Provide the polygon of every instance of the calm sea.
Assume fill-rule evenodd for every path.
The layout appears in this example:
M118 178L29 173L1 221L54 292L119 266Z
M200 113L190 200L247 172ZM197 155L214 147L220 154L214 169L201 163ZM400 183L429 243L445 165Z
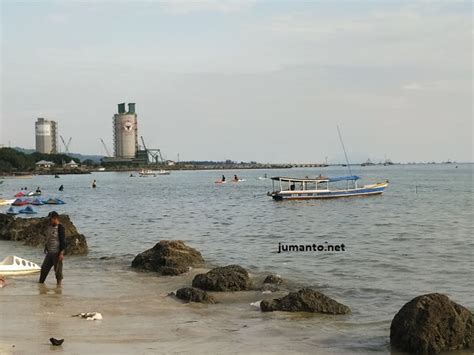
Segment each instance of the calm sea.
M103 283L115 284L122 273L127 283L137 279L150 280L150 276L132 271L129 266L135 254L152 247L157 241L165 239L180 239L201 251L209 265L240 264L257 276L276 272L289 282L291 288L312 287L351 307L353 314L346 317L311 317L300 320L263 315L250 308L249 303L256 300L249 296L235 299L235 314L224 308L217 307L213 312L217 320L225 321L226 317L241 317L250 323L244 312L255 322L276 318L271 337L279 337L282 345L293 341L292 350L306 352L313 347L330 351L389 352L389 323L401 306L417 295L432 292L444 293L470 309L474 309L473 246L473 185L471 164L447 165L421 165L354 167L353 173L361 176L365 182L389 179L390 185L383 196L321 201L295 201L275 202L265 195L271 188L271 181L257 179L264 174L289 176L347 175L345 168L335 167L316 169L172 172L170 176L131 178L128 173L103 173L63 176L58 180L50 176L38 176L28 180L6 179L0 187L2 197L10 197L23 186L33 189L40 185L46 196L61 196L67 203L56 210L69 214L80 232L86 235L90 250L87 256L70 258L66 270L66 294L76 298L94 293L97 297L110 291ZM278 243L293 244L326 243L345 244L345 252L305 252L277 253ZM36 249L9 242L0 242L0 257L14 252L41 262L41 253ZM30 283L18 281L17 285L2 290L13 295L35 295ZM230 179L234 173L247 180L237 184L218 185L213 183L223 174ZM240 342L257 342L256 338L271 336L263 329L257 328ZM39 215L46 215L53 207L38 207ZM126 295L130 290L124 285L114 291ZM296 329L301 337L295 340L291 329ZM97 179L98 189L90 188L93 179ZM140 293L140 283L134 283L134 292ZM60 183L64 185L64 193L57 192ZM96 277L101 279L101 285L92 282Z

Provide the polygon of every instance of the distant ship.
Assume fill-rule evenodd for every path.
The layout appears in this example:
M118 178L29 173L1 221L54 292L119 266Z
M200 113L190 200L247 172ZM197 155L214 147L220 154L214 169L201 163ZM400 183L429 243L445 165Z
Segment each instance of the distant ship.
M366 162L361 164L362 167L367 166L371 166L375 165L370 159L370 157Z

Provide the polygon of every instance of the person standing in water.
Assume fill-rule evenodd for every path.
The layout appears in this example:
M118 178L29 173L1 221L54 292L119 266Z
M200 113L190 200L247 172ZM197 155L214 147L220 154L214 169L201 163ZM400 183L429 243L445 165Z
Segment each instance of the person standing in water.
M64 225L60 224L59 215L55 210L49 213L49 224L47 231L45 249L46 256L41 267L41 271L39 281L40 285L44 283L52 267L54 267L55 274L57 282L57 286L61 286L63 277L62 271L63 267L64 254L66 245L65 238L65 230Z
M222 174L221 182L225 182L226 180L225 176L223 175Z
M64 186L62 185L59 187L59 191L63 192L62 191L64 190Z
M96 188L97 184L96 185L96 180L94 180L92 184L92 188Z

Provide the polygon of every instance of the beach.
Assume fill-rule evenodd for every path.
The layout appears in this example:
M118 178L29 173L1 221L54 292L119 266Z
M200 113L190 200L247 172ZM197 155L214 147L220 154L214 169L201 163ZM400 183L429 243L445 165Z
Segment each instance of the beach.
M456 169L452 166L371 166L355 173L373 178L390 180L390 186L383 196L332 201L274 202L264 194L272 188L268 181L257 180L265 171L236 172L247 182L226 186L217 186L212 182L222 174L232 176L232 172L174 172L169 176L154 178L130 178L128 173L97 173L90 176L34 177L28 181L5 180L2 193L11 195L25 183L32 189L40 185L46 196L61 196L67 205L38 207L39 217L54 209L68 214L80 233L86 236L90 252L83 256L66 256L63 287L57 290L51 273L45 287L37 285L37 276L8 278L8 284L0 290L1 326L0 353L22 354L60 352L76 354L91 353L119 354L190 353L302 353L335 354L348 353L397 354L390 346L389 327L394 315L406 302L423 293L439 292L472 310L474 306L472 272L472 220L472 164L465 164ZM213 267L236 264L247 268L256 286L256 290L237 292L211 292L219 304L185 304L168 294L190 284L194 276ZM192 270L179 276L165 276L134 270L130 266L135 255L152 247L160 240L181 240L200 251L206 263L205 268ZM303 287L311 287L350 307L351 315L330 315L280 312L264 313L251 304L263 299L278 297ZM42 250L9 241L0 241L1 256L17 255L38 263L42 261ZM325 244L345 244L344 251L319 252L315 251L277 253L279 244ZM286 282L281 291L263 295L258 288L267 274L279 273ZM104 320L90 321L71 316L81 312L101 312ZM291 169L292 176L318 175L321 169ZM66 339L59 349L49 345L49 337ZM330 168L322 172L328 175L343 175L343 168ZM92 178L99 182L96 190L89 188ZM60 195L57 190L58 184L64 184L66 190ZM455 354L467 354L471 352L459 351Z

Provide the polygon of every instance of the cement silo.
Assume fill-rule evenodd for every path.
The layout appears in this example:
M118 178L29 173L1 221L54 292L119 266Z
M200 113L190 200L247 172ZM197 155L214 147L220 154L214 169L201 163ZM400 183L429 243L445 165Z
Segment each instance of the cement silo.
M49 154L57 154L57 133L58 131L57 126L57 122L51 120L47 120L43 118L38 118L35 124L36 151L40 153Z
M118 113L114 115L113 121L114 131L114 155L118 158L135 158L138 147L138 138L137 115L135 112L135 103L128 103L128 112L125 111L125 103L120 103L118 106Z

